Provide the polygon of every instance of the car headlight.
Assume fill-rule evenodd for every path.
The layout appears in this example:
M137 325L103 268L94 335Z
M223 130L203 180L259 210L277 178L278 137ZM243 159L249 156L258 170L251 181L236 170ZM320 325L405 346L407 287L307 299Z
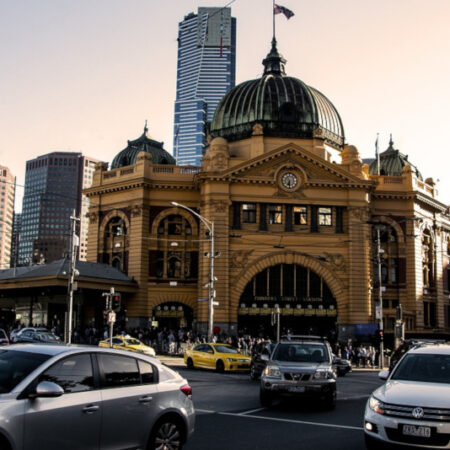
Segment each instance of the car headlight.
M279 367L274 365L267 365L265 369L264 370L264 374L269 377L277 378L281 378L281 373Z
M335 376L334 372L327 369L317 369L314 375L315 380L316 379L330 379L335 378Z
M237 362L237 359L233 358L227 358L225 359L229 362Z
M384 406L383 402L382 402L373 396L371 396L369 400L369 407L375 412L379 414L384 414Z

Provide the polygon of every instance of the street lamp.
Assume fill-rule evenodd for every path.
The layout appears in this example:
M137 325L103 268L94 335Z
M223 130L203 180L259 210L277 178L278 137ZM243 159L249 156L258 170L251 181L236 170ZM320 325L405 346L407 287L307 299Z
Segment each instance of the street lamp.
M208 317L208 341L212 343L213 335L214 309L214 299L216 295L214 284L217 279L214 277L214 259L219 256L219 252L215 253L214 240L215 240L214 227L214 222L207 219L185 205L172 201L171 205L185 209L200 219L207 229L209 233L210 243L210 251L204 254L204 256L210 259L209 266L209 281L205 287L208 287L209 292L208 299L209 312Z

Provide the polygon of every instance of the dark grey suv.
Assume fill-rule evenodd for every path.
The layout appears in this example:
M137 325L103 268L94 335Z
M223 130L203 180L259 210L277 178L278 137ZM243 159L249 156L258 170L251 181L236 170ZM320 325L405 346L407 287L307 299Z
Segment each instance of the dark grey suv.
M315 397L321 400L324 406L328 408L334 408L336 399L336 381L337 377L330 346L326 341L306 339L301 340L281 342L277 344L270 357L265 357L267 364L261 376L260 393L260 401L262 406L271 406L274 399L282 397Z
M172 370L164 366L155 358L106 348L40 344L18 344L0 348L0 450L43 450L160 449L181 449L194 427L194 410L191 398L192 391L185 379Z

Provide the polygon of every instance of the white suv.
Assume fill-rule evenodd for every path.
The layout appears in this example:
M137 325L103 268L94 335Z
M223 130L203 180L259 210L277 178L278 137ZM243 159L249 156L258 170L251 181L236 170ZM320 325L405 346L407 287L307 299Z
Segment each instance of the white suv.
M434 344L426 343L414 347L403 356L390 375L388 371L382 371L379 375L381 379L387 380L385 384L373 392L366 405L364 423L365 439L367 449L381 449L383 441L390 444L408 445L416 447L450 449L450 344Z

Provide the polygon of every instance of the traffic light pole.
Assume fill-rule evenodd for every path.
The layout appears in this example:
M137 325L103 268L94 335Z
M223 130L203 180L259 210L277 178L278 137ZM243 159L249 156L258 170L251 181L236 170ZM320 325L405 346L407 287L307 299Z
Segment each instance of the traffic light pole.
M377 228L377 253L378 275L379 285L378 296L378 300L379 320L380 320L379 325L380 344L379 346L380 352L379 359L379 363L380 369L384 369L384 332L383 309L383 298L382 294L383 290L382 283L382 275L381 252L381 247L380 230L381 229Z

